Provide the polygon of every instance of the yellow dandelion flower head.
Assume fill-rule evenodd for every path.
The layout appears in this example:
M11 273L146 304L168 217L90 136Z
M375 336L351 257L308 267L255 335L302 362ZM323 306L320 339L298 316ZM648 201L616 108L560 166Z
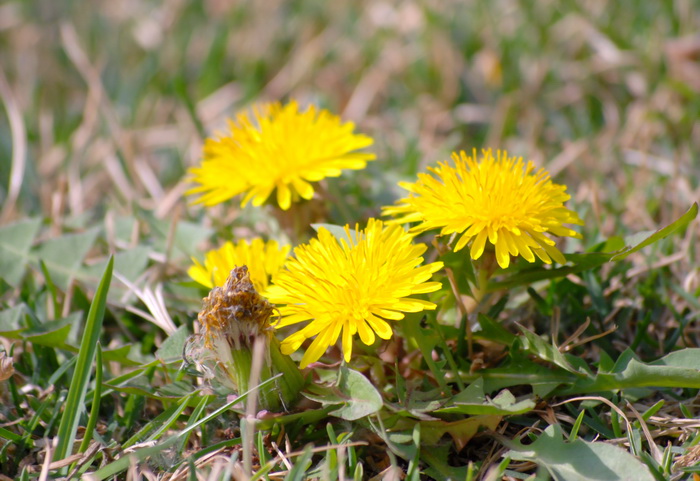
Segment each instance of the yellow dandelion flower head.
M194 265L189 268L188 273L192 279L210 289L223 286L234 267L247 266L251 282L257 291L264 296L269 286L270 280L274 278L282 268L291 250L291 245L279 245L275 240L264 241L260 238L255 238L250 242L246 240L239 240L236 245L231 242L226 242L219 248L207 252L203 264L193 258Z
M346 224L343 237L337 238L327 229L320 227L317 238L295 248L294 253L269 289L268 296L271 302L285 305L279 308L280 317L277 328L307 321L307 325L284 340L281 345L283 354L290 354L298 349L305 340L316 336L300 362L302 368L315 361L342 335L342 347L345 360L351 359L353 335L358 334L363 343L370 346L375 340L375 335L383 339L389 339L393 331L387 320L401 320L406 312L419 312L426 309L435 309L435 304L408 296L436 291L442 285L438 282L429 282L433 274L443 266L441 262L421 265L427 245L413 243L413 236L398 225L386 226L381 220L370 219L366 228L352 230Z
M580 238L580 234L564 226L564 224L584 224L576 213L566 208L564 204L570 197L566 192L566 186L553 183L545 169L536 170L532 161L524 163L521 157L509 157L506 151L497 151L495 157L490 149L484 149L479 160L475 149L470 157L464 151L451 155L455 165L440 161L437 167L429 168L430 174L420 173L416 183L400 183L411 195L384 209L384 214L396 216L395 223L420 222L411 231L418 232L440 228L440 235L461 234L454 248L457 252L471 241L470 254L473 260L479 259L485 250L487 239L495 248L495 257L502 269L509 266L511 256L520 256L533 263L536 256L549 265L553 260L562 264L567 261L548 234Z
M311 106L300 112L297 102L292 101L283 106L279 103L261 105L238 115L235 121L229 121L229 133L205 140L201 165L190 169L191 180L197 185L189 190L187 194L201 194L195 202L210 206L218 204L244 193L241 205L245 206L250 200L254 206L262 205L275 189L278 206L284 210L288 210L292 202L313 197L314 189L311 183L319 181L327 177L338 177L343 169L362 169L376 155L355 151L373 144L371 137L354 133L354 124L350 122L343 123L339 117L325 110Z

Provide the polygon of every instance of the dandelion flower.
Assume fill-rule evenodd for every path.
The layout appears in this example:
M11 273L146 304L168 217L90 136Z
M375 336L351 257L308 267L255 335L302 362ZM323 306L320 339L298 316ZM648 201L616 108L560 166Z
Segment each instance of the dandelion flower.
M276 189L276 200L281 209L286 210L300 198L311 199L314 193L313 183L328 177L338 177L343 169L363 169L367 162L376 158L373 154L354 151L371 145L373 141L370 137L353 133L354 126L352 122L342 123L339 117L310 105L304 112L300 111L297 103L293 101L283 106L278 103L263 105L238 115L236 121L229 121L229 133L205 140L201 165L189 170L192 181L198 185L189 190L186 194L202 194L196 202L209 206L215 205L244 193L241 205L245 206L250 200L254 206L262 205Z
M248 266L249 276L256 290L264 295L269 285L270 279L275 277L284 264L291 249L289 245L279 246L277 242L272 240L266 242L259 238L255 238L250 242L240 239L237 244L227 242L219 248L206 253L203 266L198 260L193 259L194 265L189 268L188 273L191 278L202 285L211 289L216 286L220 287L224 285L232 269L238 266Z
M567 261L547 234L580 238L580 234L564 226L564 224L584 224L576 213L566 208L563 203L571 197L566 193L566 186L553 183L545 169L536 170L532 161L524 163L521 157L508 157L507 151L497 151L495 158L490 149L483 149L480 161L474 148L472 156L453 153L454 167L447 162L440 162L437 167L428 169L433 174L419 173L417 183L400 183L411 195L398 201L395 206L383 208L385 215L395 215L397 223L420 222L411 231L420 232L432 229L440 229L440 235L461 234L454 248L457 252L471 241L470 254L473 260L479 259L486 247L487 239L495 248L495 257L502 269L509 266L511 256L520 256L533 263L536 256L549 265L553 260L563 265Z
M287 304L279 308L280 318L276 328L309 321L307 325L284 340L281 346L283 354L290 354L298 349L305 339L315 337L301 361L302 368L315 361L342 336L342 348L346 362L351 359L353 335L358 334L364 344L369 345L375 341L375 336L388 340L392 335L392 329L388 321L402 320L405 312L418 312L437 307L433 303L408 296L436 291L442 285L438 282L429 282L432 276L444 264L437 262L421 266L426 245L412 243L413 237L399 225L385 226L382 221L370 219L366 228L360 231L345 226L343 235L336 237L327 229L320 228L316 239L295 248L294 254L268 291L270 301L277 304Z

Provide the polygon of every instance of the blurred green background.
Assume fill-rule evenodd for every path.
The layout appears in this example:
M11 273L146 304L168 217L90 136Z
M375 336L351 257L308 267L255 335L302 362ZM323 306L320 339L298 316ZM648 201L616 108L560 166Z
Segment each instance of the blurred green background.
M134 202L149 209L170 202L160 213L180 200L182 175L198 160L202 137L225 125L224 119L254 101L296 99L303 103L314 102L357 123L359 130L375 137L378 160L366 172L347 176L354 183L365 183L371 199L388 200L395 181L448 156L453 149L489 147L506 149L548 168L557 180L567 183L576 200L615 214L603 228L612 233L618 221L645 230L680 212L698 197L698 152L700 148L700 3L694 0L609 2L605 1L347 1L122 1L93 2L65 1L9 1L0 6L0 56L4 78L3 101L18 108L26 135L27 158L17 208L4 219L29 213L68 218L110 204L126 208ZM0 117L0 182L2 199L7 197L12 163L12 140L7 116Z
M61 342L77 343L81 323L67 316L84 312L106 262L105 252L116 252L116 272L138 286L156 286L154 295L145 288L134 298L134 290L114 281L108 302L116 309L102 335L116 374L150 356L167 338L165 327L190 326L201 301L201 289L185 280L191 256L201 258L207 241L217 247L222 238L284 235L271 211L239 210L235 201L207 210L184 199L186 170L199 161L203 139L225 127L227 118L257 101L297 100L317 104L357 124L357 131L374 137L377 157L365 170L326 180L331 196L342 201L330 207L330 223L361 222L401 195L397 180L412 180L417 172L448 157L453 150L489 147L533 160L567 186L572 197L570 205L585 221L583 242L569 241L565 252L580 251L615 235L654 230L675 220L700 198L700 0L360 1L6 0L0 4L0 227L27 217L32 231L16 234L24 227L6 227L1 278L13 265L13 282L0 282L0 298L24 330L21 302L37 310L37 319L60 319ZM577 298L588 296L599 313L586 335L593 335L615 322L622 326L614 343L661 356L681 342L697 346L697 294L700 287L696 223L686 233L663 241L613 268L609 263L577 284L561 283L561 296L553 288L543 310L541 332L548 332L551 307L562 305L565 328L575 330L589 315ZM17 372L43 387L60 364L53 350L26 350L18 357ZM119 440L140 420L145 397L131 395L126 415L108 429ZM143 315L147 308L145 297L159 295L164 285L165 300L156 320ZM59 382L53 400L58 417ZM182 349L175 349L173 359L179 364ZM29 239L17 250L14 239ZM35 275L24 278L27 263Z
M365 169L327 180L330 197L341 200L330 206L328 223L362 222L402 194L395 182L413 179L417 171L448 157L453 150L487 147L506 149L548 169L556 181L566 184L572 196L571 206L586 220L583 245L569 240L568 251L581 250L611 236L656 229L678 218L700 195L700 2L691 0L646 1L421 1L181 1L123 1L9 1L0 6L0 91L6 115L0 116L0 222L5 223L28 216L41 216L49 227L42 238L102 224L110 250L153 242L154 228L145 218L187 220L206 227L180 250L188 254L172 260L165 240L164 253L150 256L162 265L156 272L183 275L190 256L201 257L209 232L219 233L214 246L225 238L261 235L285 239L273 217L251 209L239 210L235 201L207 210L184 199L186 169L199 161L203 139L225 127L227 118L255 102L296 99L303 104L315 103L356 123L358 131L373 136L378 160ZM664 255L687 250L672 267L677 282L693 292L698 286L696 233L692 230L685 236L661 245ZM167 240L169 227L158 235Z

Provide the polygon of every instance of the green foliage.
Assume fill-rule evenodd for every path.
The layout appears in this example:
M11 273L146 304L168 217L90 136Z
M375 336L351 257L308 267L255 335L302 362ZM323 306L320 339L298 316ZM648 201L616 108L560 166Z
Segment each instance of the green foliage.
M343 365L337 373L337 378L328 385L312 384L308 389L305 396L324 405L335 405L340 404L342 405L329 413L347 421L356 420L372 414L381 409L383 404L381 395L368 379L360 373Z
M651 474L646 466L628 452L618 447L604 443L591 443L579 439L569 442L564 441L561 428L556 423L546 428L542 434L531 444L523 445L517 442L505 442L512 449L506 455L513 460L522 461L531 461L545 467L555 481L583 481L593 479L603 481L610 481L624 479L633 479L643 481L651 481L655 479Z
M506 289L529 284L538 281L562 277L590 270L600 266L608 262L621 261L636 252L663 239L684 228L698 216L698 204L694 203L685 214L665 227L653 232L639 232L624 239L623 247L610 252L597 252L578 254L569 254L565 257L573 265L554 269L545 270L535 267L526 267L521 270L515 270L504 279L489 284L489 290ZM603 243L602 247L607 248L617 245L617 239Z
M700 29L689 2L518 2L507 7L495 2L283 2L272 9L266 2L177 2L163 6L151 1L98 9L73 0L63 3L10 1L2 6L0 97L7 116L0 116L0 337L15 374L0 382L0 474L13 479L37 479L46 461L71 460L48 471L48 478L172 477L178 479L457 479L691 479L697 471L697 395L700 389L698 249L697 201L700 101L692 71L694 44L688 34ZM422 234L415 240L428 244L427 261L442 260L455 278L438 273L443 289L426 297L440 308L394 322L395 337L369 346L356 342L352 364L341 364L335 350L302 376L268 380L306 386L305 399L291 411L246 413L247 392L231 399L197 379L201 373L181 360L205 291L188 279L185 271L207 246L257 235L285 242L308 237L321 225L343 240L343 224L361 224L405 193L396 187L458 148L500 147L535 161L568 186L569 206L584 218L583 239L566 241L566 265L552 268L519 260L490 278L487 290L477 292L479 265L464 252L443 252L449 239ZM254 101L290 99L319 104L356 123L357 129L374 137L377 160L362 171L323 181L301 227L269 207L240 209L233 202L208 211L182 200L187 169L198 159L203 139L226 126L224 119ZM156 317L165 311L177 328L166 332ZM12 174L24 161L21 186L13 185ZM481 306L465 305L467 298L482 295ZM8 193L20 186L16 203Z
M99 348L98 340L102 329L103 319L105 314L107 294L112 276L113 262L111 258L104 272L88 314L85 331L83 335L72 379L65 404L65 410L58 428L58 443L54 452L54 460L60 460L71 454L73 442L80 423L80 418L83 412L84 401L86 394L95 356Z
M26 219L16 223L0 227L0 270L2 279L9 284L13 286L18 285L25 272L26 266L25 259L29 256L29 251L36 236L38 234L41 223L39 219Z
M518 402L511 392L505 389L500 392L492 399L487 397L484 391L484 384L483 379L477 379L469 384L467 388L454 396L450 401L447 407L441 408L434 411L436 413L454 413L470 415L496 414L501 415L509 415L522 414L534 409L535 403L533 399L522 399Z
M76 234L69 234L56 238L47 240L38 247L35 252L35 256L45 264L51 274L52 281L60 288L65 291L68 287L69 281L81 275L80 268L83 260L89 250L93 246L98 234L98 229L91 229L85 232Z

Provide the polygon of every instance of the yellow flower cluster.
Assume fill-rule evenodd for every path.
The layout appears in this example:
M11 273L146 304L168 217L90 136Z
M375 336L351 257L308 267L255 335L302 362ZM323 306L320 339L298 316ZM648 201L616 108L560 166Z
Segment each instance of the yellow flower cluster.
M554 261L563 264L567 261L546 233L558 236L581 237L578 233L564 226L564 224L583 224L576 213L563 206L570 197L566 192L566 186L553 183L545 169L536 170L531 160L526 165L520 157L508 157L507 151L497 151L496 156L489 150L483 150L480 160L475 149L470 157L463 151L452 156L454 165L441 161L436 168L429 168L430 174L419 174L417 183L400 183L411 195L398 201L396 206L384 207L384 214L397 216L394 222L401 223L419 222L411 231L419 232L440 228L440 235L461 234L453 250L458 251L471 242L470 253L472 259L480 259L488 242L494 246L497 262L503 269L509 266L511 256L520 256L533 263L536 256L549 265Z
M387 320L394 321L403 319L405 312L419 312L425 309L435 309L436 304L409 296L437 291L442 285L438 282L430 282L433 273L444 266L441 262L422 265L426 244L413 244L413 237L398 225L386 226L380 220L370 219L364 230L351 230L349 226L344 226L344 235L338 238L325 228L319 228L318 238L295 248L294 255L279 274L268 292L270 302L283 305L279 310L281 318L276 327L280 327L310 321L305 327L282 341L282 353L289 354L297 350L305 339L315 337L302 359L301 368L316 360L341 337L345 360L349 362L352 352L352 338L356 333L367 346L375 342L375 335L383 339L390 339L393 330Z
M501 267L508 268L512 257L521 256L529 262L567 262L550 236L581 237L565 224L583 224L577 214L563 205L570 198L564 185L553 183L547 172L518 157L509 157L506 151L483 150L479 156L475 148L470 156L463 151L419 176L415 182L399 184L410 193L383 211L394 218L386 222L370 218L365 229L346 227L332 231L320 226L317 237L296 247L292 257L288 257L291 246L257 240L226 244L206 254L204 265L196 261L189 271L191 278L208 287L222 286L233 267L247 265L253 286L279 307L276 328L305 323L281 343L282 354L292 354L308 339L313 339L301 361L302 368L317 360L340 339L345 361L351 360L353 336L357 335L365 345L393 336L390 322L404 319L404 314L437 308L433 303L413 296L437 291L442 285L430 279L444 265L440 262L423 264L427 245L413 242L416 234L431 230L455 238L454 251L468 247L474 261L490 250ZM242 204L263 205L275 190L277 205L284 211L301 199L310 199L314 194L313 182L340 175L343 169L362 169L375 155L356 151L372 144L372 138L354 132L354 125L312 105L302 112L295 101L284 105L277 103L253 108L230 122L228 133L206 141L201 165L189 170L195 186L187 193L199 195L197 202L210 206L242 194ZM400 224L415 223L408 233Z
M330 177L338 177L343 169L363 169L367 162L375 158L374 154L354 151L372 145L371 137L353 133L354 124L350 122L342 123L340 118L325 110L318 110L312 105L302 112L295 101L283 106L278 103L253 107L252 115L247 112L239 114L236 121L229 121L229 132L206 140L201 165L190 170L191 180L197 185L189 190L186 194L200 194L197 202L210 206L226 201L240 194L244 194L241 205L251 202L255 206L261 206L276 189L277 205L285 211L300 198L310 200L315 192L311 183Z
M236 245L231 242L224 243L220 248L207 252L203 264L193 258L194 265L188 269L188 273L193 280L210 289L223 286L234 267L247 266L251 282L258 292L265 295L271 279L273 279L281 269L285 262L291 249L289 245L279 246L277 242L273 240L266 242L258 237L250 242L241 239Z

